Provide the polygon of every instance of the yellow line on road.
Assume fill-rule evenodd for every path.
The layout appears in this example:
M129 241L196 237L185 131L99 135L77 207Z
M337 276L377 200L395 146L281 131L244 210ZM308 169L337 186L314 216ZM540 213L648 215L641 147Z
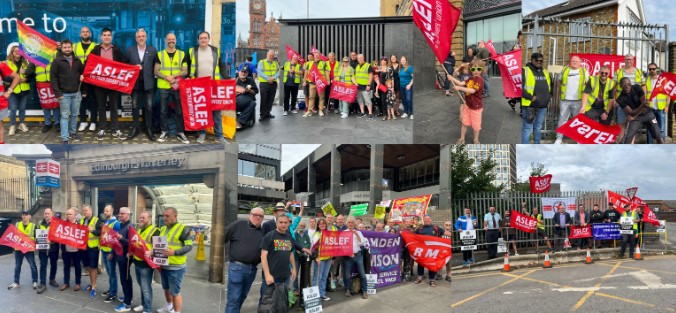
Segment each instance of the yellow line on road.
M619 261L615 265L607 274L602 277L601 278L599 282L593 287L598 288L599 288L605 280L611 276L617 269L621 264L623 262ZM571 311L575 311L579 309L586 301L590 296L594 294L595 290L590 290L580 299L572 309Z
M608 294L599 292L596 292L595 295L609 298L626 302L650 307L656 307L656 305L648 303L638 301L621 297Z
M554 286L559 287L569 287L567 286L563 286L559 284L547 281L526 277L522 277L521 279L539 283L541 284L545 284ZM519 277L519 276L507 273L504 273L502 274L508 276L513 277Z
M456 307L481 296L494 290L501 287L520 279L536 271L537 270L531 270L519 276L517 276L510 280L502 284L489 289L479 293L475 295L465 299L457 302L451 305L452 308ZM508 276L512 276L514 275L510 275Z
M637 270L644 271L661 273L672 274L672 275L676 274L676 272L674 271L656 270L645 268L634 267L628 266L620 266L620 268ZM611 266L608 264L601 264L605 266Z

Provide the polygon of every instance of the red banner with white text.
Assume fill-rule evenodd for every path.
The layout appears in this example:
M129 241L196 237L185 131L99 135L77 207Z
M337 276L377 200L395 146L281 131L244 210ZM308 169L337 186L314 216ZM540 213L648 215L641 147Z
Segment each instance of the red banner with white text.
M286 50L287 58L288 60L292 60L293 56L297 56L298 57L298 61L301 65L305 63L306 62L299 53L292 48L288 45L286 45Z
M204 130L213 126L213 122L211 104L211 77L203 77L192 79L186 79L179 81L180 88L181 102L183 109L184 126L186 131L193 131Z
M227 110L236 111L236 90L235 92L236 80L234 79L230 79L226 80L211 80L211 97L212 111L220 111Z
M452 254L451 247L451 239L432 236L420 235L409 232L402 232L401 235L405 242L407 248L412 259L421 266L431 271L436 272L443 268L450 258Z
M534 233L537 228L537 219L520 213L512 209L510 220L510 226L522 231L530 233Z
M152 258L146 256L146 252L150 252L146 244L146 243L143 239L134 228L130 226L129 229L129 252L135 256L145 261L150 267L154 269L160 267L155 263L153 262Z
M114 61L92 54L87 57L87 60L83 74L84 78L83 82L89 83L93 85L108 89L119 91L130 95L136 82L140 73L140 69L135 65L130 65Z
M87 225L81 225L56 218L52 218L48 234L48 241L64 244L84 251L87 247L87 242L89 233L89 229Z
M325 89L328 85L328 81L326 80L325 76L321 74L318 69L316 63L312 65L312 67L309 74L311 80L315 83L317 90L318 93L323 93Z
M668 72L662 72L659 77L651 94L649 100L651 100L659 94L663 94L669 96L672 101L676 100L676 74Z
M578 143L583 144L607 144L614 143L621 130L620 125L604 125L591 119L583 114L579 114L568 121L563 125L557 129L557 132L569 137Z
M39 101L42 109L55 109L60 107L54 91L51 86L51 83L47 82L36 82L36 86L39 98Z
M461 10L450 4L448 0L413 0L412 7L412 14L414 23L421 31L438 60L442 63L445 61L450 51L452 34L455 30L461 14Z
M586 226L571 226L571 231L569 237L570 239L581 238L585 238L592 237L592 228L591 230L592 225L588 225Z
M118 233L111 228L106 225L103 225L101 230L100 241L100 246L111 248L116 254L121 256L123 253L123 248L120 242L118 237Z
M490 54L490 57L493 58L497 56L497 53L494 47L492 40L489 39L485 44Z
M30 238L25 234L18 229L14 224L10 224L5 231L0 239L0 245L4 245L19 250L25 254L26 253L31 251L35 251L36 247L35 245L35 241Z
M501 74L504 96L508 98L520 98L522 94L522 75L521 71L522 67L522 54L520 49L512 51L493 57L498 65Z
M581 66L585 68L590 76L597 76L601 66L604 65L608 65L610 69L610 79L614 76L616 71L621 68L625 65L624 61L625 57L621 55L593 54L587 54L571 53L569 57L578 56L581 61ZM634 67L636 61L634 59Z
M353 256L353 233L349 231L331 231L323 230L319 245L319 257L326 257Z
M644 206L643 222L649 223L655 226L660 226L660 222L656 216L656 214L652 211L648 205L644 205L643 208Z
M624 206L628 204L631 204L631 200L625 196L622 195L608 190L608 202L612 204L615 208L621 212L625 211L624 210Z
M355 101L357 92L357 85L340 82L335 82L331 84L330 98L348 102L348 103L352 103Z
M530 188L532 193L543 193L549 190L551 187L552 174L547 174L543 176L535 176L529 177L530 183Z

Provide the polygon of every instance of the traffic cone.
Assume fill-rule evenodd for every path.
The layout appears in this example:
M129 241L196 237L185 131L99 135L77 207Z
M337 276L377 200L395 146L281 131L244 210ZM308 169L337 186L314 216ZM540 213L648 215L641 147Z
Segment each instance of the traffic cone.
M197 237L198 243L197 252L195 258L195 260L200 261L205 261L204 242L204 235L201 233L199 233Z
M544 268L551 268L553 267L550 261L549 255L549 251L547 250L546 249L544 262L543 267Z
M635 251L634 260L643 260L642 256L641 256L639 244L637 244L636 247Z
M586 264L590 264L594 263L594 262L591 256L590 252L590 248L588 248L587 251L586 258L584 262Z
M508 257L508 253L506 253L504 257L504 263L503 267L502 272L511 272L512 270L510 266Z

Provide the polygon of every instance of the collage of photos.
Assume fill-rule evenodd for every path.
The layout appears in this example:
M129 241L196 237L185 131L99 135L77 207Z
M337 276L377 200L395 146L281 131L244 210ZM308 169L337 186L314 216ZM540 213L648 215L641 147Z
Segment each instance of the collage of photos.
M669 235L676 232L676 146L676 38L670 0L145 0L4 0L0 2L0 270L2 313L136 312L151 313L210 312L238 313L335 312L541 312L674 312L676 245Z

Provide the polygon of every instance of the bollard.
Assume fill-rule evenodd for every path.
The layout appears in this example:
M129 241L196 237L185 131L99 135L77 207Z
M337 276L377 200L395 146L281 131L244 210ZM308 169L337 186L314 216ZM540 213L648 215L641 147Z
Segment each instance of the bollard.
M549 255L549 251L547 250L546 249L544 262L543 267L544 268L551 268L553 267L550 261Z
M200 261L205 261L204 242L204 235L200 232L199 234L198 232L197 239L198 243L197 252L195 258L195 260Z

